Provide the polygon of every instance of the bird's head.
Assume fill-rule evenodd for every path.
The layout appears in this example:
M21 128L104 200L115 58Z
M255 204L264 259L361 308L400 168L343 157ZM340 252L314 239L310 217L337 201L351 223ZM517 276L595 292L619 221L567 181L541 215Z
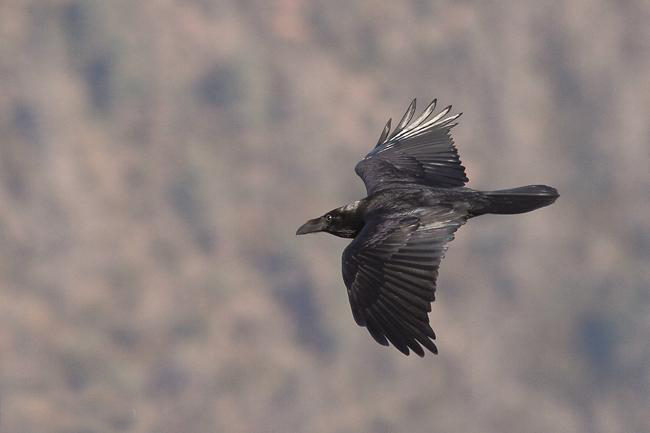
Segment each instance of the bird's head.
M358 207L358 201L350 205L344 206L333 210L317 218L311 219L304 224L297 230L296 235L300 235L318 232L326 232L339 237L348 238L354 238L363 227L364 223L357 211Z

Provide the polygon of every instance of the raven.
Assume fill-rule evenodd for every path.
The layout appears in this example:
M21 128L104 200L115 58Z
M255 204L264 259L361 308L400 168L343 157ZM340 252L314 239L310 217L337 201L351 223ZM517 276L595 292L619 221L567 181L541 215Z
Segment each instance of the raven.
M354 319L358 325L365 327L377 342L386 346L390 343L405 355L409 355L409 349L420 356L424 356L423 347L436 355L435 334L429 323L428 314L434 301L439 264L456 230L470 218L484 214L515 214L527 212L552 204L559 196L557 189L544 185L534 185L488 192L474 190L464 186L468 179L450 133L461 113L448 116L451 105L432 117L437 100L433 101L416 120L411 122L416 106L415 98L392 133L390 118L384 128L376 145L365 158L356 165L355 172L362 178L368 193L367 197L331 211L320 217L308 221L297 230L296 235L323 231L341 237L354 239L345 249L342 256L342 271Z

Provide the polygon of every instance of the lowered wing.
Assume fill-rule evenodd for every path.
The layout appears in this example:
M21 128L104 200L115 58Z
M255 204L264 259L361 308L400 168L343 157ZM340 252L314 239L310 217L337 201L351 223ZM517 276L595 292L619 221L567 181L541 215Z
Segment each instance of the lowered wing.
M417 119L411 122L415 110L416 100L414 99L394 131L390 133L391 119L386 125L375 148L361 161L356 165L355 170L365 183L368 193L371 194L389 184L402 183L414 183L437 187L461 187L468 181L450 132L460 114L448 116L452 106L447 107L435 116L431 117L436 105L435 99Z
M354 318L358 325L365 326L376 341L383 345L391 343L404 354L408 355L410 349L420 356L425 356L422 346L434 353L438 353L434 343L435 335L429 324L428 313L435 298L436 281L439 264L447 248L446 244L453 239L454 232L465 222L466 218L449 207L420 208L409 215L399 215L369 221L350 245L344 250L342 260L343 274Z

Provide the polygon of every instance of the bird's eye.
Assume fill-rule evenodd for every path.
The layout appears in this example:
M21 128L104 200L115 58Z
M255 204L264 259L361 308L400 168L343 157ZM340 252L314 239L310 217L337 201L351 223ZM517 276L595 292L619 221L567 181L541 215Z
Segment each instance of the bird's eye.
M331 222L333 219L332 215L327 215L326 214L325 219L327 222Z

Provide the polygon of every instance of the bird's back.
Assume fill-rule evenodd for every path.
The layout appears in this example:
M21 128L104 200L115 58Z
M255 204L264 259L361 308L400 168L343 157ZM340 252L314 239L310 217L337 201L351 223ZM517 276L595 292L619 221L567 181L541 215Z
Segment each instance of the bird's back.
M386 214L395 213L395 214L412 212L419 208L452 207L458 211L471 215L473 210L485 205L486 201L482 193L465 187L443 188L431 187L413 183L405 183L401 184L388 185L384 188L372 194L366 198L364 212L367 217L379 213Z

